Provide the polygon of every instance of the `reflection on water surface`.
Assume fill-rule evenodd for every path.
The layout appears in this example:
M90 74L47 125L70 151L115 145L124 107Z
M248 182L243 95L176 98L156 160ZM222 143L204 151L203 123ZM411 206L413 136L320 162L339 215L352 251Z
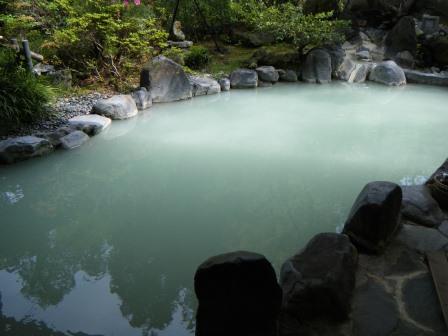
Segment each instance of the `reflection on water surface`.
M265 254L277 267L317 232L334 231L342 225L355 197L365 183L374 180L389 180L409 184L421 182L446 158L448 96L445 89L413 86L392 89L373 85L351 86L340 84L318 86L297 84L250 91L237 91L175 104L161 105L133 120L114 123L111 129L95 138L81 149L71 152L58 152L48 157L0 168L0 333L7 335L39 334L46 335L193 335L195 302L192 284L195 267L208 256L237 249L251 250Z

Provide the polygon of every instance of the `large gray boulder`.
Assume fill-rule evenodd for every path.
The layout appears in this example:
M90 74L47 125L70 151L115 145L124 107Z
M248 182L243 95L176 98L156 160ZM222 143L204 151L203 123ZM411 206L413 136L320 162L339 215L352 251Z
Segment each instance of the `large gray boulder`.
M283 82L297 82L298 80L298 76L296 71L289 69L285 70L280 69L276 71L279 73L279 80Z
M402 213L404 217L418 224L429 227L438 227L447 218L441 209L439 205L432 196L429 189L425 186L407 186L402 188L403 192L402 209Z
M218 82L221 88L221 91L226 92L224 91L229 91L231 87L230 80L229 78L222 78L218 80Z
M282 267L280 281L283 291L283 310L290 315L302 320L321 318L327 318L333 320L343 320L348 317L351 306L351 300L355 284L355 278L358 256L357 251L346 235L331 233L322 233L314 237L301 252L286 261Z
M89 136L85 133L82 131L77 130L65 136L60 139L61 143L63 149L70 150L76 149L84 144L88 141L89 141Z
M41 132L34 134L34 136L39 138L43 138L49 141L54 148L56 148L61 145L60 139L74 130L73 127L69 126L62 126L64 127L59 127L58 129L51 131Z
M256 335L263 336L276 336L276 330L277 318L280 311L282 296L281 289L278 284L275 272L269 261L262 255L249 252L240 251L212 257L200 265L196 272L194 280L195 292L199 303L197 311L196 336Z
M230 78L231 87L237 89L256 88L258 85L258 75L256 71L248 69L237 69L231 73Z
M74 117L69 120L69 124L74 128L80 130L89 135L92 136L96 135L100 133L111 125L111 119L106 117L95 114L90 114L88 115L83 115Z
M54 148L50 142L46 139L33 136L25 136L23 137L10 138L0 142L0 163L9 164L44 155L50 153Z
M410 16L406 16L401 18L387 36L385 41L386 49L386 57L392 57L398 53L404 51L409 51L413 55L415 55L417 50L417 36L415 26L414 18Z
M397 65L394 61L385 61L374 66L370 73L369 80L382 84L390 86L400 86L406 84L406 77L404 72L402 68Z
M198 76L190 76L190 82L192 86L192 91L193 97L205 95L209 95L216 94L220 92L221 92L221 87L219 83L215 80L212 78L207 77L203 76L202 77Z
M400 214L402 199L402 191L401 187L394 183L388 182L373 182L366 185L357 198L346 221L343 232L348 235L355 246L362 252L375 253L381 252L390 241L398 229L400 220Z
M405 75L408 83L412 83L429 85L444 86L448 86L448 75L440 74L427 73L425 72L414 70L404 69Z
M170 59L163 56L158 56L143 67L140 76L140 87L144 87L151 92L153 102L158 103L165 102L169 102L188 99L192 97L192 87L190 82L182 67Z
M117 95L110 98L106 99L99 100L93 107L92 114L96 114L101 115L114 120L121 120L131 118L138 114L138 109L134 100L131 95Z
M323 49L314 49L307 55L305 63L302 70L302 81L309 83L316 83L323 84L331 82L332 72L332 60L331 56L327 50Z
M139 88L139 89L134 91L131 95L133 98L135 102L138 109L139 110L144 110L149 109L152 105L153 101L152 100L151 92L150 92L144 87Z
M257 73L260 81L273 83L278 82L279 78L279 74L274 67L270 66L263 66L256 68Z

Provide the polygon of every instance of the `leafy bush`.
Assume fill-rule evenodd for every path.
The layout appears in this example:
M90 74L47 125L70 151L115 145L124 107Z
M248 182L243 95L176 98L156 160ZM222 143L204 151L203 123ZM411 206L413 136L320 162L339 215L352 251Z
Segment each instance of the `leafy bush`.
M199 46L194 46L192 47L191 47L185 58L185 65L193 69L199 70L200 69L205 66L209 63L210 59L209 53L207 48Z
M163 53L164 56L171 59L177 63L181 65L185 65L185 53L182 49L175 47L171 47L173 48L166 49Z
M146 11L146 6L134 6L128 10L121 2L113 3L107 0L87 0L81 1L59 0L59 2L70 3L68 14L65 25L55 30L52 37L43 47L58 61L65 67L70 67L85 75L93 73L100 79L106 77L125 78L126 74L122 74L122 70L129 69L129 62L140 62L152 56L166 45L167 34L159 28L155 19L141 14L138 10Z
M48 108L48 104L54 96L54 90L42 80L29 73L22 67L18 66L15 52L3 49L0 49L0 124L7 129L25 123L31 123L43 119L48 118L52 116L52 111Z
M232 8L234 12L234 19L240 22L243 22L249 27L256 30L269 32L275 36L278 41L290 41L296 45L302 51L326 44L341 42L344 40L344 30L349 26L349 22L342 20L335 19L332 12L313 14L304 14L302 5L287 2L283 4L268 6L262 1L245 0L233 3Z

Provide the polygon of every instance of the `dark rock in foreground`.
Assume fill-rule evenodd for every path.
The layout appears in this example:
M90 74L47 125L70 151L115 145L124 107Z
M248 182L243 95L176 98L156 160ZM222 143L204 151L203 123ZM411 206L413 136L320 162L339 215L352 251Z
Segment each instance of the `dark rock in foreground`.
M11 164L20 161L26 160L31 158L41 156L50 153L54 149L50 142L46 139L40 138L33 136L26 136L22 137L12 138L6 140L0 141L0 163Z
M281 307L282 293L277 281L275 271L267 259L261 255L249 252L236 252L212 257L200 265L195 275L195 290L199 303L197 313L196 336L226 336L231 335L276 336L277 318Z
M231 73L230 78L231 87L236 89L255 88L258 86L258 75L256 71L247 69L237 69Z
M383 285L379 282L372 279L357 289L353 305L353 335L366 336L391 335L396 328L399 320L398 306L391 294L389 294Z
M352 295L354 288L358 253L346 235L331 233L323 233L314 237L301 252L285 262L282 268L280 281L283 291L283 310L298 320L305 320L323 317L338 320L343 320L347 318L350 312Z
M302 78L304 82L310 83L314 83L323 84L331 82L332 72L332 59L330 54L324 49L314 49L307 55L306 60L304 66L302 70Z
M437 227L445 220L445 216L438 204L432 197L430 192L426 186L408 186L403 188L402 214L408 219L418 224L429 227Z
M192 97L192 88L189 80L182 67L170 59L163 56L158 56L145 65L140 75L140 87L144 87L151 92L153 102L159 103L162 102L169 102L188 99Z
M402 202L402 189L396 184L388 182L373 182L366 185L356 200L347 219L343 232L348 235L356 246L363 251L373 253L379 253L387 244L392 238L399 226L401 204Z

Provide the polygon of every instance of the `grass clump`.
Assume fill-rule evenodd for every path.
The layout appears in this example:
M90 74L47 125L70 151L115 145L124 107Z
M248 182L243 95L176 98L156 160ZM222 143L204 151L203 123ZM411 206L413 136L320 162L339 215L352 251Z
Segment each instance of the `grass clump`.
M12 51L0 49L0 123L2 126L2 132L7 131L22 124L29 124L44 119L50 118L53 114L48 105L55 95L55 90L43 80L31 74L18 64L16 54Z

